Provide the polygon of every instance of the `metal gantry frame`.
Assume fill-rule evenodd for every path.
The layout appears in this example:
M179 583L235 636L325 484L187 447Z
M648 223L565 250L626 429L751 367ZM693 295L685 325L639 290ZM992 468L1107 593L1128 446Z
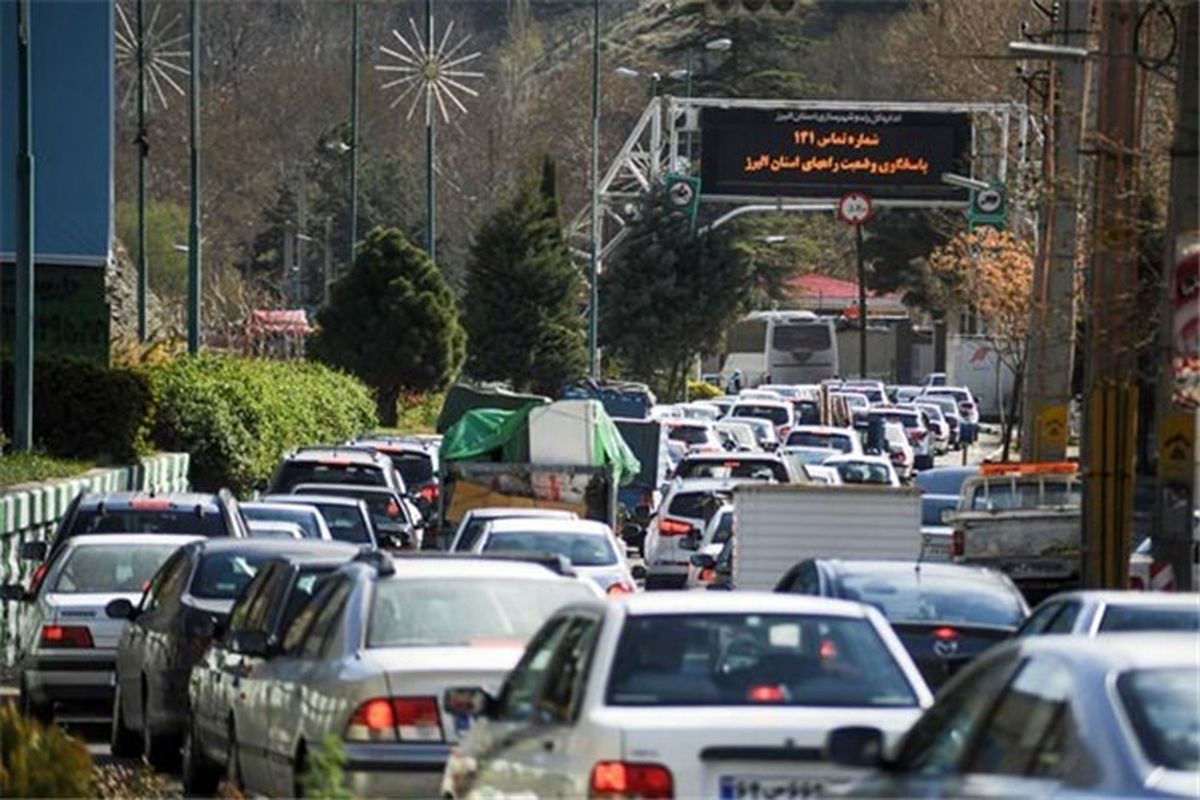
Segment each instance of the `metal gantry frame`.
M971 175L1009 183L1010 161L1016 161L1011 205L1013 221L1028 219L1032 211L1025 201L1032 121L1026 104L1014 102L994 103L882 102L810 100L765 100L722 98L684 98L664 96L652 98L599 183L599 214L592 216L590 202L575 216L567 231L574 257L586 261L593 219L600 220L597 235L601 264L626 237L640 201L669 174L695 175L696 167L682 142L693 140L700 131L699 114L704 108L735 109L968 113L972 116ZM701 186L700 202L702 207L726 209L705 226L711 230L748 213L833 212L837 199L742 195L705 195ZM877 208L967 208L967 202L940 200L902 200L880 199L872 201ZM1017 147L1011 157L1009 151L1015 138Z

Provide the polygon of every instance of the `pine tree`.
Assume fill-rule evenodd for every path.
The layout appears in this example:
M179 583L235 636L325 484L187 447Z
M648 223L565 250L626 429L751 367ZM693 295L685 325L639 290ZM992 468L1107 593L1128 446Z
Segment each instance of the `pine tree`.
M540 183L532 180L523 185L514 198L485 221L472 248L468 266L464 321L470 340L468 370L475 379L508 381L515 389L551 394L584 371L586 356L581 312L581 283L564 238L558 208L555 164L548 158L543 163Z
M423 251L412 245L398 229L375 228L362 243L352 270L332 287L331 302L318 313L318 329L309 348L317 359L355 374L375 389L380 420L386 425L395 425L398 399L402 390L426 391L442 389L449 384L461 369L465 354L465 334L460 324L455 298L441 273Z

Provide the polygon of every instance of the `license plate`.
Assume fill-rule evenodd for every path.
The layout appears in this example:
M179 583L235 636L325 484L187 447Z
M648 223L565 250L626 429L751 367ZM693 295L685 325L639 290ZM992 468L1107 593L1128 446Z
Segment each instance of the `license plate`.
M827 787L843 782L845 779L832 776L810 775L806 776L721 776L719 780L719 800L792 800L819 796Z

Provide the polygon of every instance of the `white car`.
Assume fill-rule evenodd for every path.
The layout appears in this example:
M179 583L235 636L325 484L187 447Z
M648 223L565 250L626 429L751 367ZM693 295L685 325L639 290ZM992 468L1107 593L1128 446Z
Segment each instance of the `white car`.
M821 465L808 465L803 468L809 480L812 484L828 485L842 485L840 474L836 467Z
M684 445L688 452L722 452L723 448L713 422L701 420L677 419L669 419L664 422L666 427L668 440L678 442Z
M673 482L663 502L647 527L644 549L647 571L646 588L683 588L692 553L679 546L683 538L691 534L700 534L708 520L721 504L731 499L733 487L745 480L696 479Z
M325 541L332 541L332 536L324 518L317 508L291 504L255 501L240 503L239 508L250 529L257 522L290 522L298 524L301 528L305 538L317 539Z
M739 399L739 402L732 407L729 413L728 418L755 418L767 420L773 425L780 440L786 440L789 433L796 423L794 407L791 402L781 399L757 399L751 400Z
M759 449L773 451L778 448L780 441L777 431L773 423L769 420L757 417L740 417L726 416L721 423L732 423L743 424L750 427L758 444Z
M916 453L904 428L900 422L886 421L884 425L884 437L887 445L889 458L901 480L909 480L913 474Z
M695 554L709 555L716 560L725 544L734 535L734 509L732 505L724 505L713 515L699 535L686 539L682 544L684 548ZM705 589L714 577L712 570L703 568L693 563L689 563L684 589Z
M475 553L557 554L567 559L576 574L595 583L601 591L610 594L629 593L636 590L635 579L627 560L624 543L620 542L607 524L592 520L572 520L517 518L495 520L486 527L474 547Z
M716 429L727 450L751 452L761 450L758 440L752 427L744 422L732 422L723 420L716 423Z
M1200 632L1200 594L1188 593L1098 590L1059 593L1044 600L1034 610L1017 632L1017 636L1064 634L1094 636L1111 633L1150 632Z
M854 429L846 427L811 425L802 425L796 427L789 435L785 441L785 447L817 447L834 449L843 454L859 455L863 453L861 439Z
M840 600L750 592L645 593L605 604L588 603L561 609L537 634L496 697L464 686L445 699L481 712L467 739L448 761L440 793L445 797L794 797L815 795L856 778L862 772L829 764L822 753L829 731L840 726L867 725L883 730L889 750L933 699L913 662L881 614L869 606Z
M841 484L871 484L900 487L901 483L896 471L889 458L881 456L857 455L836 456L826 460L822 466L836 468Z
M469 510L462 518L452 538L449 550L453 552L471 552L486 526L496 520L514 518L539 518L565 520L579 518L575 512L559 509L546 509L515 507L486 507Z
M924 414L926 424L934 434L933 450L936 455L944 455L949 451L951 439L951 427L938 404L930 402L919 402L912 404Z
M70 538L52 560L35 596L25 596L23 587L15 584L4 586L4 599L26 601L18 631L15 663L20 672L20 703L26 714L49 720L56 705L85 706L108 710L112 708L117 643L127 621L111 618L104 612L108 603L121 598L137 604L147 583L178 548L204 537L185 535L149 534L92 534Z
M692 419L710 422L716 422L722 415L721 411L717 406L700 401L685 403L677 405L681 412L683 417L687 419Z

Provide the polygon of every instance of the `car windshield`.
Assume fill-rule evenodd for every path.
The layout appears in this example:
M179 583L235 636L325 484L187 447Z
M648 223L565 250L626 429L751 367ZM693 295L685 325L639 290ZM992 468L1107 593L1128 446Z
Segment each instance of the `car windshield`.
M786 483L790 480L785 465L776 459L749 459L729 458L720 460L710 459L686 459L677 467L676 478L709 478L716 479L743 478L761 480L773 480Z
M760 705L851 707L909 707L918 702L905 676L871 624L864 619L778 614L676 614L628 617L621 632L607 689L607 704L618 706L739 706Z
M1197 690L1197 669L1193 666L1184 668L1168 668L1139 670L1125 673L1118 678L1117 685L1122 704L1131 721L1142 751L1152 763L1169 769L1193 772L1200 771L1200 694Z
M983 580L973 571L963 574L947 574L939 570L912 569L848 573L842 575L840 596L845 599L866 603L878 608L891 623L954 623L1015 628L1024 620L1024 613L1017 595L1001 585L989 580Z
M298 507L263 507L250 504L243 504L239 507L247 521L262 521L266 522L275 521L292 523L299 526L305 538L321 539L321 532L317 510Z
M368 648L427 646L465 646L508 642L516 646L523 645L548 617L564 605L596 599L594 593L581 580L537 581L491 578L443 578L433 579L396 579L377 582L372 603L367 641Z
M1193 603L1183 606L1161 606L1134 604L1127 605L1111 604L1107 606L1099 627L1099 632L1180 631L1191 632L1200 630L1200 603Z
M264 552L247 553L219 552L203 556L193 578L189 593L203 599L231 600L236 598L257 572L259 568L272 558L277 557L278 553Z
M852 452L853 445L849 435L841 433L831 433L807 431L795 431L788 435L787 446L796 446L834 449L842 453Z
M69 535L109 533L152 533L197 535L211 538L228 536L222 515L215 509L145 509L129 508L101 510L80 508L73 521Z
M311 461L288 461L284 463L274 491L284 493L288 492L293 487L303 483L326 484L348 484L382 486L387 485L383 471L375 464L347 463L334 459L326 463Z
M789 424L790 416L787 408L773 405L739 404L733 408L731 415L738 417L748 417L768 420L776 426Z
M887 465L870 462L853 461L838 463L834 465L843 483L850 484L891 484L891 471Z
M77 547L72 550L60 570L51 592L69 594L100 593L141 593L147 583L171 554L178 548L179 544L122 545L107 544Z
M430 455L417 452L399 452L389 454L392 463L396 470L401 474L406 486L413 487L428 483L434 479L433 461Z
M617 555L608 538L600 534L564 533L539 532L496 532L488 537L482 549L486 552L503 552L554 553L567 557L573 566L609 566L617 563Z
M917 414L913 413L895 412L874 412L871 418L879 418L887 422L896 422L906 428L919 428L922 424Z
M690 445L703 444L709 442L708 433L708 428L705 426L691 425L677 425L669 426L668 433L668 438Z

